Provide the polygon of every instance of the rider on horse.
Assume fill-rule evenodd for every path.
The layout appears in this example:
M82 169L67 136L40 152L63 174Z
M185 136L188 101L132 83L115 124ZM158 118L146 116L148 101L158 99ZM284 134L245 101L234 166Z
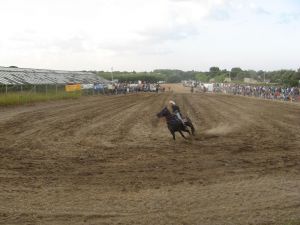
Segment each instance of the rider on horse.
M182 123L185 127L184 119L183 121L182 117L182 114L181 114L179 106L176 105L174 101L170 100L169 103L171 105L172 111Z

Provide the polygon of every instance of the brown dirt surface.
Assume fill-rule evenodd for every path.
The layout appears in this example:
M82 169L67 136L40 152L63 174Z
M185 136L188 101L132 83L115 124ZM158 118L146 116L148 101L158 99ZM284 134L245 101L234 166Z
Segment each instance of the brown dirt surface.
M163 84L160 86L165 87L165 91L169 92L170 90L170 92L183 93L190 93L190 89L189 87L185 87L181 84Z
M205 224L209 225L282 224L300 225L300 109L298 105L225 95L197 94L183 93L175 92L89 97L76 100L45 103L35 105L4 108L0 108L0 224L125 224ZM173 141L164 121L156 118L156 114L170 99L174 100L193 121L197 131L196 136L185 140L177 134L177 140Z

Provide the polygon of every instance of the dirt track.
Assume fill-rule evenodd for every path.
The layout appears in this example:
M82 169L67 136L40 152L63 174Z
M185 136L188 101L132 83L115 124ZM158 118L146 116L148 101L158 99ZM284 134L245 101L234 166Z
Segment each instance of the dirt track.
M0 224L181 224L300 224L300 107L296 105L231 96L204 94L166 93L105 97L91 97L78 100L54 102L21 107L0 109ZM197 130L197 136L184 141L177 133L176 143L172 140L164 122L155 118L155 114L167 103L169 99L174 99L194 122Z

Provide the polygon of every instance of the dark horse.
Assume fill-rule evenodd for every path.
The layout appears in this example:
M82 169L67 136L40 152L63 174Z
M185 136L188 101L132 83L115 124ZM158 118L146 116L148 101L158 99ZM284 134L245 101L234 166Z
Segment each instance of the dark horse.
M164 107L162 111L156 115L160 118L165 117L166 119L166 120L168 128L172 135L174 140L175 140L175 132L179 132L183 138L186 138L182 132L182 131L191 134L191 133L187 127L187 126L191 128L192 134L193 136L195 132L195 131L194 127L191 121L187 116L184 120L185 127L182 123L178 118L178 117L170 112L167 107Z

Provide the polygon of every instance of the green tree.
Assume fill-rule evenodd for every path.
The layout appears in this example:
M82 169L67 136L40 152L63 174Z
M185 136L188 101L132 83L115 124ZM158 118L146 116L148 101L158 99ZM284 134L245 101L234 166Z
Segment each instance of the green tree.
M210 67L209 72L209 77L212 78L216 77L216 76L220 75L220 71L219 67L217 67L213 66L215 67Z
M231 69L230 75L232 79L236 79L237 78L239 73L243 72L243 70L241 68L237 67Z
M226 77L225 74L222 74L214 78L215 80L215 82L219 83L223 83Z
M173 75L169 77L168 77L166 81L169 83L178 83L182 81L182 77L179 75Z
M204 82L208 82L209 81L209 77L204 73L202 72L200 72L195 75L195 79L198 81Z
M210 67L210 68L209 72L212 73L216 74L220 72L220 71L219 67L217 67L213 66L215 67Z

